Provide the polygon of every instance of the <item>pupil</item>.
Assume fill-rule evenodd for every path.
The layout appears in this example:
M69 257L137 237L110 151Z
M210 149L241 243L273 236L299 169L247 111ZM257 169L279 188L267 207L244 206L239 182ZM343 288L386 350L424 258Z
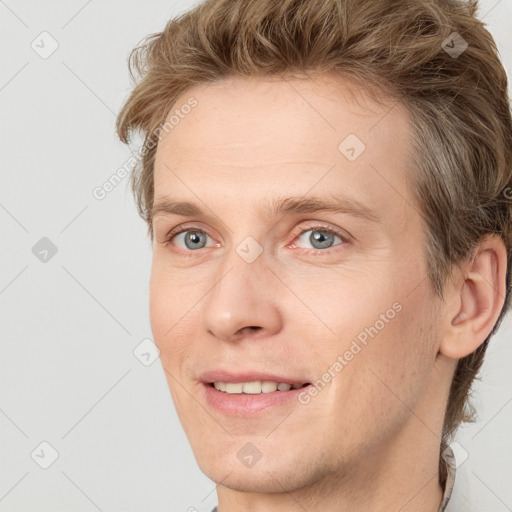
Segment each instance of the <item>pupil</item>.
M193 246L199 244L201 240L201 236L197 233L199 232L189 232L187 237L186 238L186 244L188 248L192 248L189 245L189 241L192 245Z
M324 232L316 230L317 231L313 231L311 236L312 238L312 245L315 246L315 243L319 243L319 247L316 248L325 248L330 246L331 239L334 235L332 233L328 233L325 237Z

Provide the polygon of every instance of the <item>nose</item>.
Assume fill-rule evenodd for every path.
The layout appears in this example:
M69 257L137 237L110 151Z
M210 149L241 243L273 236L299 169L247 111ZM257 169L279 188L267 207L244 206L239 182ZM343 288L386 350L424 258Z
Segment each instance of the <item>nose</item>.
M206 331L220 340L234 342L248 337L252 338L265 337L275 334L282 328L282 316L279 305L279 294L277 288L283 286L266 264L264 254L260 255L255 261L248 263L233 250L231 254L224 261L215 277L215 282L211 291L203 301L203 313L202 317Z

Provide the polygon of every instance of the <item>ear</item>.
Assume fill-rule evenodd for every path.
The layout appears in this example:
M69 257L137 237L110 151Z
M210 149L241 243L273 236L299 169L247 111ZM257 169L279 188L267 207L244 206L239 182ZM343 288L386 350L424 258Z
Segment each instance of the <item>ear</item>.
M439 350L441 354L454 359L459 359L472 353L483 343L492 330L499 316L505 301L506 289L507 255L503 240L498 235L488 235L478 244L471 259L462 263L454 272L453 279L447 281L444 294L445 298L446 312L444 319L444 331Z

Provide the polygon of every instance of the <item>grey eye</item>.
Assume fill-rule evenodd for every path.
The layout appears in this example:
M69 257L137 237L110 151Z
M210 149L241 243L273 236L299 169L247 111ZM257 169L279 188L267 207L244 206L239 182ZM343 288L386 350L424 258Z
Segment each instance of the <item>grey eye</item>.
M306 230L300 235L299 240L300 240L308 233L312 233L306 237L307 243L311 244L314 249L324 249L329 248L333 246L336 238L342 241L340 237L334 233L324 229L310 229Z
M208 235L202 231L194 230L195 231L189 230L191 231L185 231L177 235L179 236L184 235L184 239L185 247L190 250L197 249L205 248Z

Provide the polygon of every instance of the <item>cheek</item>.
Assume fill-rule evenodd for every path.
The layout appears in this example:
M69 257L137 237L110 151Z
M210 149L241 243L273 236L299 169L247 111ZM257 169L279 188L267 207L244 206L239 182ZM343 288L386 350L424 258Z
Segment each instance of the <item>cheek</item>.
M189 293L185 294L182 286L174 281L176 273L170 271L154 261L152 266L149 290L149 313L151 328L155 343L160 350L162 362L168 368L180 360L185 344L182 340L187 339L184 332L185 327L193 310L193 301ZM172 351L173 358L169 357Z
M183 293L179 291L169 272L163 271L153 264L150 281L149 294L149 309L151 329L153 334L154 341L160 352L160 360L177 414L181 417L187 414L190 406L187 393L183 392L182 388L184 380L183 369L183 363L191 349L192 344L186 341L191 339L186 331L188 323L192 320L191 314L185 315L186 310L191 310L183 302L189 298L182 298Z
M151 327L155 340L160 349L164 338L167 331L172 327L173 323L172 313L174 310L174 302L172 296L169 292L169 286L166 277L155 268L155 264L153 264L150 281L149 294L149 310Z
M191 378L190 360L195 360L197 354L201 352L201 334L198 329L202 324L201 316L202 300L206 295L211 287L210 282L204 273L200 273L193 269L186 271L182 269L171 267L166 263L166 258L156 254L153 259L149 289L149 312L151 328L155 344L159 348L161 362L164 368L182 384ZM171 392L180 386L170 375L166 374Z
M420 399L426 385L429 373L434 363L435 351L435 317L427 281L418 286L415 280L403 269L402 273L389 270L378 275L372 275L370 279L353 281L349 279L325 289L319 307L324 321L335 333L327 337L321 351L315 350L316 357L323 362L318 371L334 374L327 392L330 396L324 403L326 407L335 407L336 429L342 428L348 417L361 432L368 432L383 425L382 434L390 432L397 422L403 422ZM417 286L411 294L410 282ZM319 416L329 417L327 413ZM390 425L391 417L394 425Z
M352 272L348 275L341 275L339 279L324 281L316 293L311 289L303 294L319 314L326 326L330 328L329 343L333 351L348 350L353 340L359 340L363 344L376 337L380 338L382 333L388 330L390 326L397 323L402 307L400 297L403 293L390 270L378 272L368 267L364 273L360 271Z
M434 363L435 352L432 321L425 311L425 303L419 292L417 300L406 300L405 296L393 303L400 303L400 311L394 311L394 317L381 323L375 321L384 310L372 310L378 315L373 318L367 317L369 324L358 330L365 335L366 344L359 342L357 335L344 343L361 348L356 355L352 355L353 349L343 352L351 358L340 373L333 390L337 401L346 405L339 415L347 415L352 418L356 431L365 432L371 438L370 432L378 430L379 434L376 439L389 435L408 419L411 413L418 405L426 389L430 372Z

